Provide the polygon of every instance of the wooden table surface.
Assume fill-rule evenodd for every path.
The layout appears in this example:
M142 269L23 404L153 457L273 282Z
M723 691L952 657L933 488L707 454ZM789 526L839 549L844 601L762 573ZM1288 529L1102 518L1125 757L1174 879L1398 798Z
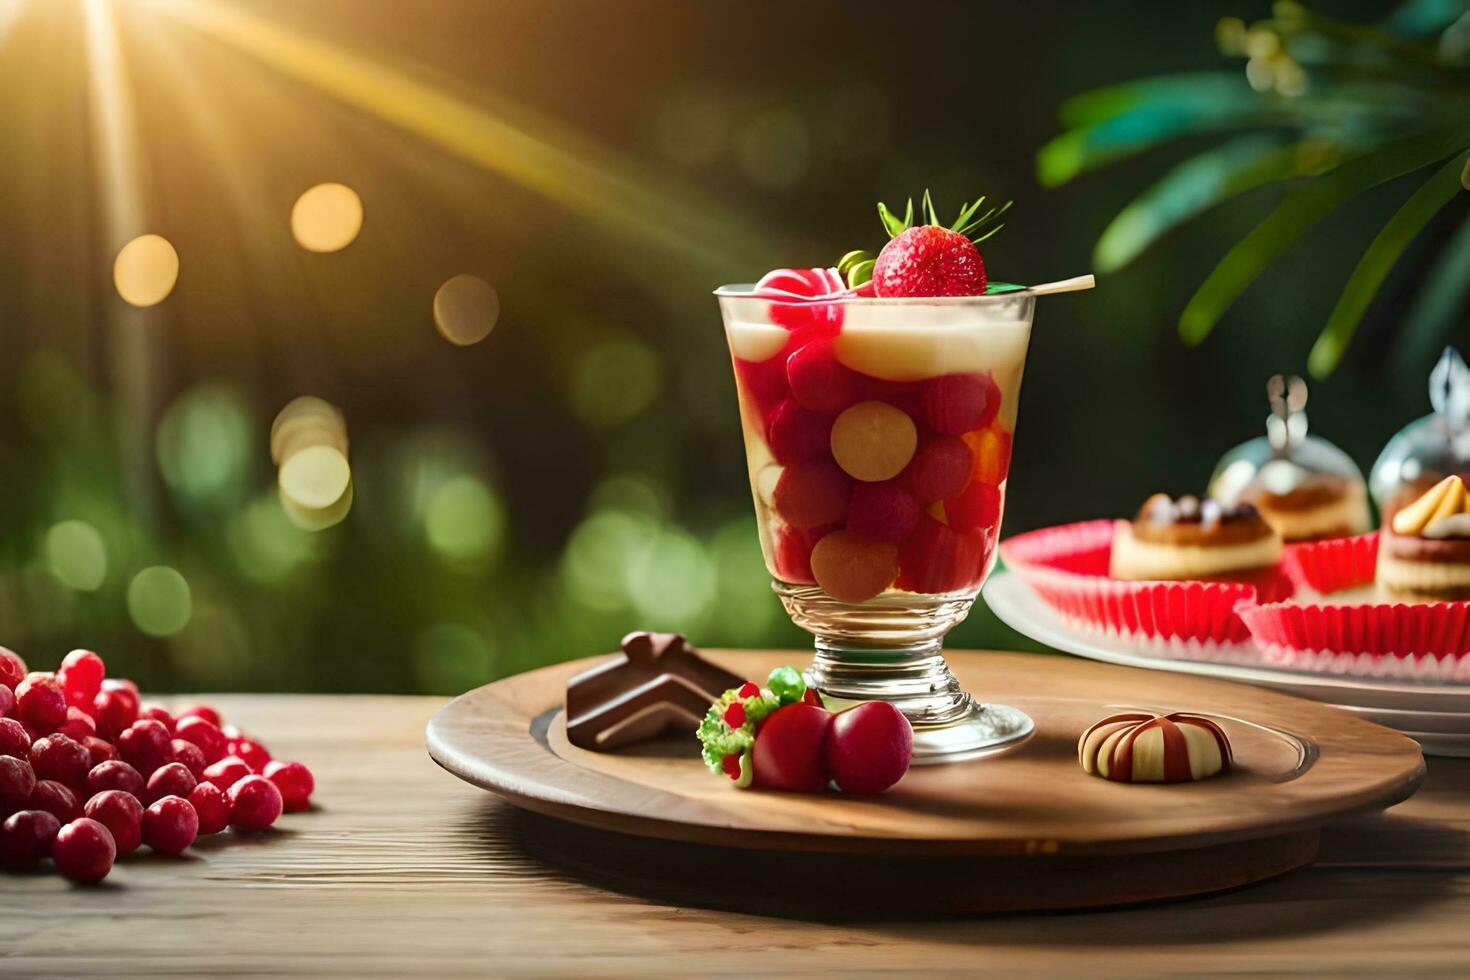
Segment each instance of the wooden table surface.
M1416 796L1385 815L1348 821L1330 828L1319 864L1276 880L1214 897L1112 911L938 921L837 922L801 921L680 906L651 895L606 890L584 871L538 859L564 830L517 811L435 767L423 748L424 725L442 700L404 697L224 696L215 699L230 719L265 739L280 757L306 760L318 774L317 811L284 817L276 832L261 838L215 837L181 860L135 855L97 889L76 888L54 875L0 875L0 974L20 976L557 975L602 976L792 974L1032 973L1081 975L1163 973L1466 973L1470 961L1470 760L1430 759L1428 781ZM760 874L757 866L705 868L709 879Z

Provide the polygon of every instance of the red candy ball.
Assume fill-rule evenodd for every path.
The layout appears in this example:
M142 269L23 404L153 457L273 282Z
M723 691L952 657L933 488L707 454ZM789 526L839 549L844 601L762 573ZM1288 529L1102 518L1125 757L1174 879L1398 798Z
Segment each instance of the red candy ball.
M15 690L17 717L34 731L51 732L65 722L67 704L64 691L53 673L33 672L24 677Z
M175 733L177 738L192 743L200 749L206 765L216 763L227 754L227 740L214 723L205 718L196 715L183 716L178 720Z
M216 709L207 705L195 705L182 710L176 716L177 722L182 722L188 718L198 718L204 720L218 728L221 723L221 718Z
M7 718L14 715L16 706L15 696L12 689L0 684L0 718Z
M879 793L897 783L909 768L912 752L912 730L909 722L897 708L886 702L866 702L835 715L825 747L826 766L837 786L846 793Z
M173 762L158 768L149 778L147 784L147 798L152 802L167 796L186 798L197 784L197 779L183 763Z
M154 704L147 704L140 707L139 712L139 719L149 719L160 722L172 737L175 730L175 719L166 709Z
M53 843L61 826L60 821L50 812L35 810L23 810L10 815L0 826L0 866L12 870L25 870L33 868L52 853Z
M146 777L152 774L156 769L170 761L172 751L170 734L163 724L153 719L141 719L136 721L117 738L117 746L120 756Z
M793 400L785 400L775 406L770 415L766 433L767 443L775 460L783 465L790 465L821 456L827 452L830 438L831 419L801 406Z
M228 756L205 768L204 779L227 791L238 781L252 774L248 765L242 760L233 756Z
M952 436L940 436L921 445L908 469L910 487L920 504L928 504L956 496L963 490L969 480L974 463L973 454L970 447L963 439Z
M743 403L751 404L760 418L766 417L774 406L789 395L789 391L784 362L779 355L757 362L734 358L734 370Z
M929 379L924 383L921 398L922 419L938 433L957 436L988 425L994 418L1000 406L1000 391L988 375L971 373L945 375Z
M32 741L28 732L22 723L12 718L0 718L0 756L11 756L22 759L28 759L30 746Z
M983 483L977 482L971 484L962 494L945 502L945 515L951 527L961 530L998 527L1001 519L1002 498L999 488Z
M52 857L59 872L73 881L89 884L99 882L110 872L116 856L115 842L107 828L97 821L84 817L62 826L52 845Z
M276 785L282 795L285 812L296 812L308 809L310 797L314 790L314 776L303 763L272 761L265 767L264 776Z
M18 686L28 673L28 669L24 660L18 655L6 648L0 646L0 685L13 690Z
M70 704L89 707L100 690L106 671L104 661L93 651L77 649L72 651L63 659L58 675Z
M787 524L797 529L809 529L842 522L846 514L852 480L829 460L814 460L787 467L778 479L773 494L773 502L776 511Z
M110 742L95 736L86 736L81 740L83 745L88 749L93 767L104 762L117 759L117 753L115 748Z
M811 564L811 556L816 541L827 532L826 528L809 531L797 529L786 525L779 525L773 533L773 560L775 577L785 582L795 584L816 584Z
M91 716L84 711L73 705L69 705L66 714L66 721L57 729L57 733L63 734L78 741L83 741L86 737L95 735L96 729L95 723Z
M175 738L170 742L174 760L183 765L194 775L196 779L201 778L207 765L203 754L198 746L190 742Z
M206 781L199 783L189 795L188 800L195 809L198 820L198 834L203 835L219 833L228 826L231 810L231 803L227 793L214 784Z
M34 789L36 782L35 774L29 762L12 756L0 756L0 812L10 812L23 807Z
M772 789L805 792L817 791L826 785L828 779L823 758L823 748L833 717L831 713L822 708L801 702L782 707L767 718L758 730L752 752L755 784Z
M46 779L37 781L31 795L26 804L26 808L32 810L41 810L51 813L62 825L82 815L82 809L75 793L68 787L57 781Z
M140 773L129 764L120 760L110 760L96 765L88 774L86 780L86 789L91 795L111 790L116 790L128 793L140 799L146 796L146 783Z
M176 796L165 796L148 807L143 816L142 835L144 843L157 852L168 855L179 855L194 842L198 834L199 824L197 813L187 799Z
M250 738L242 738L229 742L227 747L229 753L243 760L250 768L253 773L262 773L265 767L271 760L271 754L261 744Z
M283 811L284 805L282 794L275 784L261 775L248 775L232 785L229 790L231 808L230 825L238 830L251 831L265 830L275 823Z
M921 510L919 503L911 493L894 480L880 483L858 483L853 487L848 506L847 528L862 537L881 542L898 542L907 537L917 524Z
M105 688L95 696L93 703L93 717L96 722L98 734L103 738L115 739L132 725L136 719L139 708L139 700L136 693L124 687L109 689Z
M987 549L983 532L970 531L960 532L924 514L917 529L900 547L900 573L895 585L900 589L921 594L937 594L966 590L979 585L987 557Z
M117 856L122 857L134 852L141 845L144 814L143 806L132 794L118 790L108 790L95 795L85 804L84 815L106 826L113 837Z
M831 340L821 339L804 345L787 359L786 368L792 395L803 407L826 414L836 414L859 399L861 391L859 375L836 361Z
M69 786L82 787L92 766L91 755L87 748L79 742L65 735L52 734L33 741L29 751L29 760L38 778L55 780Z

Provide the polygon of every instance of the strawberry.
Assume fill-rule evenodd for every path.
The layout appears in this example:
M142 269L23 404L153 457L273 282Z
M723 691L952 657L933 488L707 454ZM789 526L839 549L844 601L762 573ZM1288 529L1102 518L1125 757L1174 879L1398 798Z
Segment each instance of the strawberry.
M914 226L912 199L908 204L904 218L899 219L882 204L878 205L880 217L891 239L871 263L871 282L874 295L881 297L969 296L985 294L987 282L985 263L976 245L1003 227L997 224L975 238L970 237L1005 212L1010 203L977 215L985 197L963 207L957 220L948 228L940 224L927 190L923 199L924 224ZM847 261L849 284L868 273L867 262Z

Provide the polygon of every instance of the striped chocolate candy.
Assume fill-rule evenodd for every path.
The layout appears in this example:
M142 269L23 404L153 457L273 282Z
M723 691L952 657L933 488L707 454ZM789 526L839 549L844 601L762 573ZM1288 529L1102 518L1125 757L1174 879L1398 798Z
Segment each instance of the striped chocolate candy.
M1177 712L1166 715L1146 713L1127 713L1110 716L1090 727L1078 741L1079 762L1087 773L1118 782L1178 782L1208 778L1229 767L1231 762L1229 742L1220 726L1212 720L1198 715Z

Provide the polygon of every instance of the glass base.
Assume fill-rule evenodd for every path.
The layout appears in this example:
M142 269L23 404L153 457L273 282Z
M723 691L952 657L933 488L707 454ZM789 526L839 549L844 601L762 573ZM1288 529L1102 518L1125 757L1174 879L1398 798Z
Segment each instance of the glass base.
M915 727L914 734L912 765L942 764L976 759L1000 753L1025 740L1034 732L1034 723L1028 715L1013 707L995 704L978 704L971 702L969 714L960 720L936 727Z

